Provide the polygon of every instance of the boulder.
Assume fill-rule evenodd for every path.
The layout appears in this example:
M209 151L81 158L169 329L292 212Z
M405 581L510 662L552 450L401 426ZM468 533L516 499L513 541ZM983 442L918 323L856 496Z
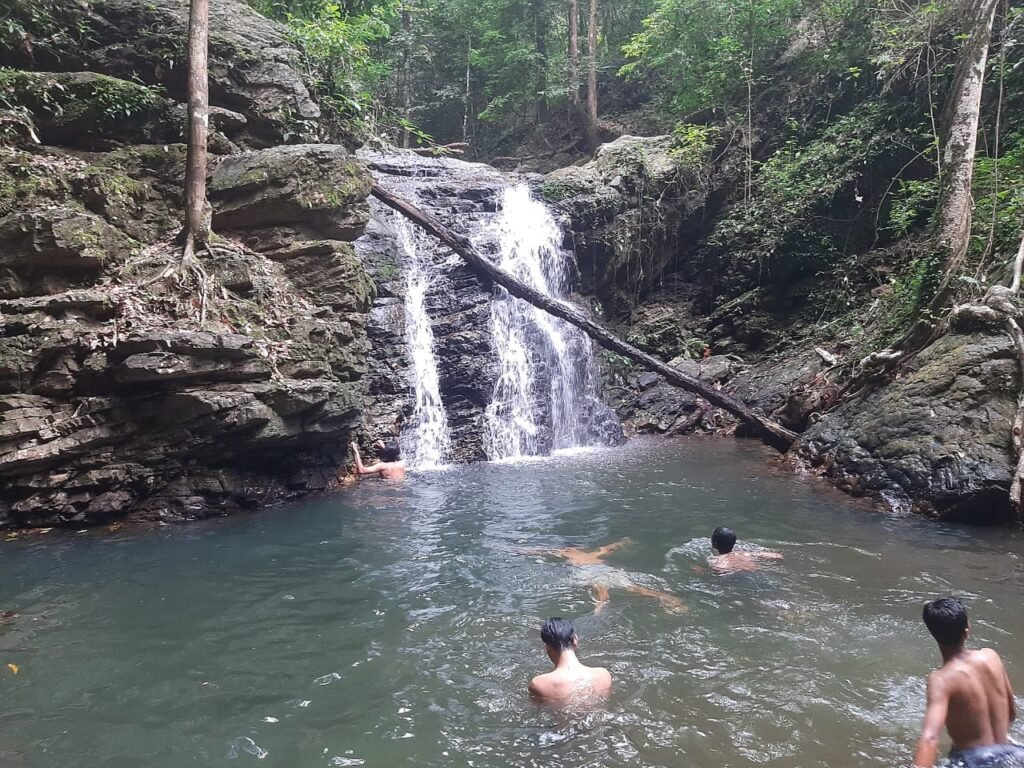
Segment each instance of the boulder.
M1008 493L1012 460L1011 425L1016 411L1021 382L1012 342L1002 335L950 335L943 337L917 355L910 370L893 383L865 397L846 403L826 416L804 434L799 451L808 462L821 468L843 488L855 494L884 495L892 499L912 499L915 510L950 520L977 523L1005 522L1011 513Z
M217 230L249 230L257 250L267 250L258 241L272 238L275 233L271 228L281 225L292 225L302 233L343 240L353 239L361 233L370 215L365 202L373 180L364 164L339 145L295 145L250 152L225 158L212 174L209 186L209 197L214 210L213 223Z
M161 143L179 141L183 138L183 123L174 114L170 101L148 86L93 72L36 72L0 69L0 89L10 106L30 115L37 139L47 144L81 147L101 146L106 142L133 143Z

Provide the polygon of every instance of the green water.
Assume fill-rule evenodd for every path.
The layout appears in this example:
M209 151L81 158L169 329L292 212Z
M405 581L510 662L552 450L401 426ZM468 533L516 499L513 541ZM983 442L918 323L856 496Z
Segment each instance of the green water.
M908 763L922 710L923 678L937 657L919 619L922 600L951 591L968 598L977 638L1003 654L1017 688L1024 688L1024 619L1020 606L1024 539L1016 532L955 528L869 510L821 486L772 467L758 445L724 441L635 442L624 448L517 465L480 465L410 478L402 485L369 480L339 495L277 510L159 531L42 536L0 545L0 609L20 614L0 627L0 764L7 766L405 766L523 767L528 766L888 766ZM528 677L548 667L536 632L543 617L558 613L577 619L583 661L609 666L616 684L607 708L573 714L535 707L524 694ZM629 535L634 542L609 558L647 585L680 595L690 607L687 616L667 615L654 600L614 589L608 610L594 617L587 588L566 563L527 552L529 548L603 545ZM718 524L731 524L743 538L785 552L785 566L725 578L693 571L706 562L708 534Z

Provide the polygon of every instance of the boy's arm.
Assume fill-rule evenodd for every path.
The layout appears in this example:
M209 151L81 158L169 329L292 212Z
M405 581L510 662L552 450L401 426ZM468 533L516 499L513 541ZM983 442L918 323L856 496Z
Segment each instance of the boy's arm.
M1009 720L1011 723L1015 721L1017 714L1015 699L1010 681L1004 667L1003 671L1007 693Z
M921 735L919 739L913 763L915 768L933 768L938 755L939 747L939 741L945 723L948 710L948 693L945 689L945 685L934 674L929 676L927 694L927 706Z
M381 468L381 464L379 462L374 464L369 467L363 465L357 444L354 441L351 445L355 461L357 473L361 475L364 474L375 474L379 472Z

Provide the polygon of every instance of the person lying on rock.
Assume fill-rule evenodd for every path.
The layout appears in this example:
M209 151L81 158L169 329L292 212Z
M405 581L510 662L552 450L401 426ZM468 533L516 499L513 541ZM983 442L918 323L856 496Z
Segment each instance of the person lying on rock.
M928 676L926 713L913 763L916 768L933 768L938 755L939 740L944 726L953 741L948 763L953 768L1024 768L1024 747L1011 743L1008 734L1009 725L1017 715L1012 688L1000 656L993 649L967 650L964 643L971 632L966 607L954 597L944 597L926 604L923 613L923 621L938 644L943 664Z
M738 551L734 550L737 541L737 537L734 531L727 527L718 527L712 532L711 543L713 554L709 561L712 571L717 574L723 575L740 571L757 571L761 562L777 562L783 560L783 555L777 552L762 550L748 550Z
M687 612L687 608L681 599L673 595L642 586L625 570L604 563L604 558L626 545L631 540L627 538L589 551L573 547L550 550L532 550L536 553L553 555L564 559L576 567L576 578L589 586L595 603L594 614L600 614L606 607L610 599L610 589L619 588L643 596L657 599L666 611L679 614Z
M611 687L611 676L607 669L600 667L588 667L581 663L576 656L578 640L573 624L570 620L559 617L553 617L544 622L541 631L541 636L547 655L555 666L553 671L536 676L529 683L529 691L536 698L555 703L568 703L607 695Z
M362 462L358 446L354 441L351 446L356 466L357 475L377 475L386 479L403 479L406 474L406 465L401 456L400 448L397 442L386 444L382 441L377 441L374 445L378 452L379 460L369 466L365 466Z

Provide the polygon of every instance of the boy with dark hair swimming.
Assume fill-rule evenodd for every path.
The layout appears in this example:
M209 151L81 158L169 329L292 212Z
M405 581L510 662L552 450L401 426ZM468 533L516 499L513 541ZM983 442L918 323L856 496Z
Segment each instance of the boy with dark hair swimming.
M925 604L922 618L938 645L944 663L928 676L926 712L914 759L914 768L933 768L938 754L939 739L944 726L954 743L949 758L950 766L968 768L1024 768L1024 748L1011 743L1008 736L1009 725L1016 717L1015 701L1008 677L999 655L992 649L969 650L964 647L971 628L965 606L954 597L945 597Z
M582 664L576 656L578 641L573 624L570 620L559 617L553 617L544 622L540 633L548 656L555 666L553 671L536 676L529 682L529 692L537 698L555 702L567 703L577 698L607 695L611 686L611 676L607 669L600 667L589 667Z
M386 444L381 440L373 445L378 449L379 460L367 467L363 464L357 444L353 442L351 446L356 466L357 475L377 475L386 479L403 479L406 474L406 466L401 457L401 452L397 442Z
M775 562L783 560L783 554L775 552L762 550L752 551L733 551L738 538L732 529L720 526L713 531L711 541L713 555L709 560L712 570L716 573L722 575L739 571L752 571L757 570L761 561L770 561Z

